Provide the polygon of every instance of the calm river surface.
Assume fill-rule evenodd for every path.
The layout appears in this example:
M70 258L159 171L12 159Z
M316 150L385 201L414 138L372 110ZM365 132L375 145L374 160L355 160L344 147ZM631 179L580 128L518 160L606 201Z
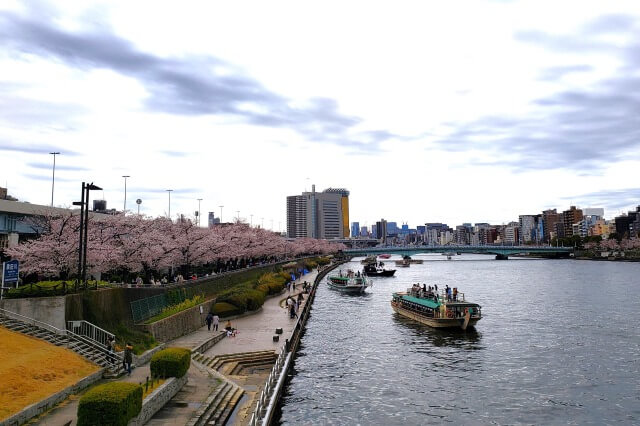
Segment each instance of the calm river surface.
M424 264L398 269L394 278L374 278L374 286L363 296L344 295L331 289L323 282L320 286L281 406L280 424L364 424L393 425L439 423L476 424L640 424L640 263L518 259L495 261L492 256L472 255L455 256L450 262L442 255L416 255L425 260ZM473 330L465 332L438 331L399 316L390 307L391 292L405 289L415 282L454 286L483 307L483 318ZM360 258L342 268L361 269ZM393 267L392 257L385 266Z

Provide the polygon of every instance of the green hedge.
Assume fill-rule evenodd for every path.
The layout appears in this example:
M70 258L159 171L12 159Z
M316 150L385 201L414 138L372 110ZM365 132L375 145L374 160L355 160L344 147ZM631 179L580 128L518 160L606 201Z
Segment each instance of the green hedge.
M191 352L189 349L181 348L167 348L156 353L151 357L150 365L151 375L155 377L161 377L165 378L172 377L183 377L186 373L190 366Z
M262 291L255 289L257 290L249 290L244 294L247 302L247 310L254 311L258 309L263 305L266 298L266 294Z
M143 390L141 386L133 383L119 382L110 382L93 388L84 394L79 401L77 413L77 422L78 426L98 426L102 425L117 426L126 426L130 419L134 418L141 411Z
M218 315L221 317L227 317L241 314L244 312L240 310L235 306L226 302L219 302L214 304L213 309L213 313Z

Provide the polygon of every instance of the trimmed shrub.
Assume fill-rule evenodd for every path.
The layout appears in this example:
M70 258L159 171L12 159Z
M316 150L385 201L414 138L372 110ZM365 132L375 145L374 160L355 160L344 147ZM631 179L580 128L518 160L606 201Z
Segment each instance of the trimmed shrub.
M175 377L179 378L185 375L190 366L191 352L189 349L181 348L167 348L155 353L152 357L150 363L150 368L152 376L166 378L171 377Z
M77 422L78 426L95 426L99 425L120 426L126 426L130 419L134 418L141 411L143 390L141 386L133 383L119 382L112 382L94 387L87 392L80 398L77 413Z
M257 286L256 289L257 290L263 293L265 296L271 294L271 290L269 284L261 284Z
M264 303L266 297L265 293L258 290L249 290L244 293L247 303L247 310L253 311L259 309Z
M247 299L244 293L244 292L240 293L237 293L229 296L225 301L232 304L242 312L245 312L247 309Z
M319 265L323 266L329 264L331 261L331 259L327 257L319 257L321 258L317 258L316 261Z
M238 308L231 304L226 302L219 302L214 304L213 309L213 313L218 315L221 317L226 317L236 315L243 313Z
M270 294L277 294L281 292L284 287L284 283L271 283L270 285L269 283Z

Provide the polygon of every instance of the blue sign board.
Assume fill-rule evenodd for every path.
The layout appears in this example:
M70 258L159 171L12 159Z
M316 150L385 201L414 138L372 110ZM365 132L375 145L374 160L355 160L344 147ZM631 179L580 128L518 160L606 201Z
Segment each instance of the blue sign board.
M5 285L18 282L19 272L19 260L11 260L13 261L3 262L3 281Z

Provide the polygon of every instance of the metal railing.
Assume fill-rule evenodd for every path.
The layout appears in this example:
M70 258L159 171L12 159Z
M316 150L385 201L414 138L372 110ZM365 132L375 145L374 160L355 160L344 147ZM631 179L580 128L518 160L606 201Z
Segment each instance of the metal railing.
M110 368L118 368L122 358L117 353L108 352L105 345L101 345L94 341L86 337L77 334L72 331L60 329L50 324L13 312L0 308L0 316L16 320L31 326L46 330L56 335L56 340L67 338L63 345L71 349L75 347L79 344L83 344L88 346L90 350L93 350L95 355L94 362L105 360ZM83 355L89 355L84 351L76 351Z
M266 381L263 389L257 402L256 407L248 424L250 426L256 426L259 424L264 424L269 417L265 412L273 406L272 399L275 397L274 392L277 388L278 383L285 377L281 374L284 367L287 365L291 358L291 353L287 351L286 344L282 349Z
M318 284L327 273L333 268L330 267L319 270L311 290L302 311L297 320L292 332L290 340L286 341L272 369L258 400L248 425L253 426L261 425L268 426L278 402L278 395L284 384L289 366L302 334L307 319L310 313L312 304ZM341 262L332 266L335 267L345 262Z
M115 335L85 320L75 320L73 321L67 321L67 330L72 332L78 335L86 337L106 347L111 339L115 339Z

